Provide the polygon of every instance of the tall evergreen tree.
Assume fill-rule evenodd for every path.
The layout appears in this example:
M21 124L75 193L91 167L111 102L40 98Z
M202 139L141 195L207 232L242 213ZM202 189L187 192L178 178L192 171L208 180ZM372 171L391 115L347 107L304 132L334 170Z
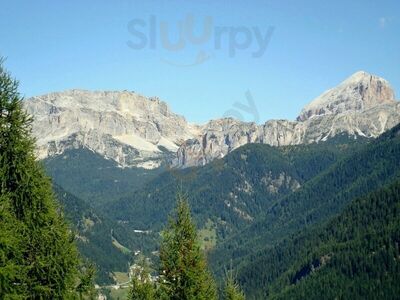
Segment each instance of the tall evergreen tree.
M189 205L186 198L182 193L178 193L177 198L177 205L175 213L170 217L169 222L162 235L162 242L160 251L161 269L161 287L168 296L168 299L179 300L190 300L194 299L201 300L211 300L217 298L216 287L210 272L208 271L205 258L201 250L197 237L196 229L191 218Z
M225 282L224 291L224 299L227 300L245 300L245 298L244 294L241 290L240 287L237 282L232 270L226 272Z
M35 299L64 299L72 296L79 281L77 273L79 262L78 255L73 236L62 216L53 194L50 181L39 164L35 159L34 152L34 141L31 135L31 119L24 109L22 103L22 99L18 92L18 84L3 67L4 62L0 61L0 208L1 212L0 257L0 298L4 299L13 295Z

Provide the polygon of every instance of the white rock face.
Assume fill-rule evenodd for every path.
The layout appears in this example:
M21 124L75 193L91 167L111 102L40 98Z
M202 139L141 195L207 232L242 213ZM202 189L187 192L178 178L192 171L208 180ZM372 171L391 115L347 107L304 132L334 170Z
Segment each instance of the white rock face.
M201 134L198 136L184 142L179 149L177 155L177 161L174 162L178 166L190 166L203 165L216 158L221 158L231 151L245 144L253 142L259 142L257 138L258 128L256 124L252 123L246 123L230 118L213 120L201 127Z
M262 125L257 125L253 123L243 123L229 119L225 119L209 122L203 129L203 134L184 143L178 150L176 164L178 166L190 166L203 165L217 158L222 157L231 151L247 143L263 143L275 146L290 145L323 141L342 133L367 137L376 137L400 122L400 103L395 101L394 93L388 82L383 79L365 72L357 72L338 86L326 92L307 105L302 111L296 121L278 120L271 120Z
M395 98L394 93L388 82L384 79L361 71L354 74L337 87L327 91L304 107L298 118L298 121L303 121L315 116L320 116L330 114L338 114L346 112L354 112L363 111L381 104L390 103L395 103Z
M262 125L243 122L230 118L213 120L202 126L190 124L182 117L171 112L166 104L156 98L147 98L132 92L94 92L75 90L35 97L26 100L25 105L29 113L34 116L33 133L37 140L37 150L40 158L61 154L67 149L85 147L115 161L122 166L134 166L148 168L155 168L166 162L178 167L183 167L203 165L217 158L221 158L233 150L248 143L263 143L275 146L290 145L323 141L342 133L370 137L375 137L394 126L400 122L400 103L395 101L394 93L387 81L364 72L357 72L338 86L326 92L304 107L296 121L280 120L271 120Z
M186 122L184 118L171 112L166 103L154 98L149 99L132 92L92 92L81 90L73 90L59 93L54 93L25 100L25 105L29 113L34 116L33 133L37 140L39 159L62 153L67 149L85 147L115 161L122 166L136 166L150 168L158 167L167 156L174 155L182 142L192 136L193 127Z

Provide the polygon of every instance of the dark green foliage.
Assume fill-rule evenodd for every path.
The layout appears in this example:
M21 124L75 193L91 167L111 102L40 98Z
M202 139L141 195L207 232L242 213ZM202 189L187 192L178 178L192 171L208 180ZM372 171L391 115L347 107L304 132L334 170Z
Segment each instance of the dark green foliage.
M162 242L160 252L161 267L160 272L161 277L160 280L161 288L165 293L169 299L182 300L192 300L197 299L210 300L217 299L216 288L211 275L207 269L205 258L201 250L197 237L196 229L191 219L189 206L186 199L182 194L178 194L177 199L177 206L175 214L171 217L166 228L162 234Z
M104 210L110 213L110 218L127 221L133 226L158 231L163 227L167 214L174 208L176 190L176 186L182 186L191 196L189 201L197 224L202 227L210 218L217 226L218 240L222 240L249 224L252 218L256 218L274 204L277 199L292 192L296 187L296 183L302 184L323 170L329 167L345 154L354 150L360 145L348 139L347 144L318 144L281 148L258 144L249 144L234 151L223 159L217 160L203 167L172 170L161 174L130 196L125 197L106 206ZM267 186L272 182L280 178L284 176L286 183L273 190ZM227 207L228 202L247 214L250 218L245 218L236 211ZM246 190L247 186L251 186L251 190Z
M12 283L22 281L24 268L20 263L22 259L22 254L19 250L22 246L21 241L18 237L18 229L21 225L10 213L9 202L5 195L0 195L0 292L0 296L8 295L9 297L16 296L20 292L16 290Z
M88 149L82 148L80 149L73 149L65 151L63 154L48 158L44 161L44 165L48 174L52 177L53 181L67 191L77 196L91 205L96 208L105 203L111 202L125 195L131 195L146 182L153 178L161 172L162 168L153 170L149 170L138 168L120 168L114 161L108 160Z
M79 282L76 288L76 291L80 299L88 299L86 298L94 299L97 295L93 282L96 274L96 270L95 266L91 263L86 261L85 265L81 266L80 271L79 278Z
M392 138L382 137L365 145L360 149L341 159L327 169L305 182L301 188L279 199L264 212L255 222L238 234L231 237L222 243L218 247L211 255L211 262L216 271L221 275L226 263L223 256L233 257L233 262L241 268L247 268L250 273L259 274L259 260L260 254L276 244L281 239L286 237L302 228L317 224L339 213L350 201L356 197L364 195L390 182L400 175L400 139L398 135L391 134ZM253 280L245 283L256 288L258 280ZM396 126L390 132L397 132L400 126Z
M243 270L240 275L240 280L247 283L247 291L251 299L267 298L276 299L386 299L394 299L398 297L400 290L398 283L400 279L400 214L400 180L365 197L354 200L340 215L325 224L294 235L261 254L256 263L263 267L257 269L257 275L247 269Z
M218 243L217 250L211 253L211 265L219 276L227 263L227 259L233 258L235 267L240 268L239 279L245 291L256 298L262 298L266 280L264 276L271 277L277 276L283 271L279 268L270 271L263 268L262 256L283 239L288 238L300 228L313 226L340 212L354 197L361 196L390 181L398 174L399 142L396 134L390 134L386 137L367 143L363 140L353 141L341 137L341 141L278 148L265 145L250 144L236 150L223 159L215 161L205 167L180 170L171 170L156 177L131 196L105 206L104 210L112 219L125 221L130 228L149 229L155 233L162 228L167 212L172 209L174 201L172 196L176 191L176 186L183 185L191 195L191 204L197 223L203 225L209 218L217 225ZM265 179L277 180L283 173L286 183L271 191ZM248 214L253 220L245 218L226 205L227 195L231 204ZM106 257L99 255L95 258L99 261L107 261ZM246 182L251 186L251 190L246 190ZM237 197L231 199L231 192ZM301 184L300 189L294 182ZM149 241L143 241L147 246ZM303 271L307 273L306 265Z
M228 271L225 278L224 291L223 290L225 300L245 300L245 298L244 294L241 290L239 285L236 280L236 278L234 275L233 270L229 270L231 271Z
M79 213L88 209L67 205L75 202L67 192L57 194L65 206L65 210L82 235L89 238L87 244L78 239L79 250L98 265L98 282L104 283L111 282L107 274L111 271L126 271L128 257L122 253L115 253L116 249L110 245L109 238L111 229L123 245L133 250L142 250L148 254L156 248L158 231L164 226L167 214L174 208L176 187L182 186L191 193L191 206L197 223L202 227L210 220L215 224L218 244L252 222L227 206L226 200L233 202L235 207L245 212L255 220L281 197L292 192L296 187L296 182L302 184L333 164L347 153L358 147L362 142L342 138L341 142L335 142L277 148L266 145L252 144L239 148L222 160L217 160L204 167L179 170L172 169L154 177L158 171L150 171L147 175L145 170L119 168L113 163L88 150L80 149L67 151L63 154L46 160L44 164L55 180L65 188L92 203L89 216ZM262 180L265 176L276 181L282 173L289 182L271 192ZM111 201L131 189L136 189L147 179L151 179L144 187L118 201ZM83 219L99 220L91 230L82 233ZM134 234L132 229L151 230L151 234ZM252 188L251 192L245 190L247 182ZM142 183L137 182L141 177Z
M66 218L70 220L78 235L77 243L80 253L92 262L96 264L96 283L101 284L109 284L113 283L113 279L109 274L117 271L126 272L131 255L124 253L113 245L111 234L122 244L131 250L140 250L149 253L157 249L158 237L154 234L141 234L135 233L124 224L111 220L103 214L84 201L67 192L58 185L54 185L54 190L56 195L63 207L66 214Z
M133 231L133 229L146 229L145 225L139 227L120 222L107 216L107 210L100 208L104 203L108 203L126 194L130 194L147 181L156 176L162 170L148 170L136 168L120 168L115 162L105 159L99 155L87 149L75 149L66 151L61 155L55 156L42 161L45 167L55 183L54 187L57 197L64 207L67 217L79 233L79 238L77 242L80 253L96 264L96 284L110 284L115 281L109 274L116 271L126 272L131 255L122 252L112 244L111 233L123 245L131 250L140 250L147 254L156 249L159 237L157 233L140 234Z
M17 295L21 298L48 299L62 299L76 294L76 286L79 282L78 271L79 263L78 254L74 241L74 237L60 214L52 192L50 181L45 175L43 169L36 163L34 155L34 141L30 136L31 120L22 107L21 99L17 90L17 84L3 68L0 63L0 208L1 212L0 259L0 277L1 283L0 298L8 298Z

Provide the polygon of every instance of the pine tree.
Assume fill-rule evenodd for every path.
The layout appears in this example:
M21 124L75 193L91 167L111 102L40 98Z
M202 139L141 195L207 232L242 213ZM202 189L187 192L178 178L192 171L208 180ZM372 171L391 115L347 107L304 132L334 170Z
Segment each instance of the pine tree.
M65 299L75 293L75 288L79 280L78 272L79 260L72 232L68 227L62 216L53 194L50 181L40 164L35 160L34 151L34 141L31 135L31 118L25 111L22 104L23 100L18 93L18 84L3 67L0 60L0 208L2 221L0 226L2 232L0 238L0 283L2 287L0 291L0 299L10 297L15 294L22 297L38 299Z
M151 300L156 299L156 294L155 283L152 282L150 271L150 266L146 258L141 254L137 261L136 267L133 271L132 274L131 287L128 299L131 300Z
M225 281L224 294L224 299L227 300L245 300L245 298L244 294L241 290L239 285L237 283L234 275L232 270L231 270L226 273Z
M162 242L160 251L161 269L161 287L165 292L169 299L190 300L194 299L201 300L211 300L217 298L216 288L212 277L207 268L206 261L198 243L196 229L191 218L189 205L186 198L182 193L178 193L177 198L177 207L174 215L170 217L167 227L162 234Z

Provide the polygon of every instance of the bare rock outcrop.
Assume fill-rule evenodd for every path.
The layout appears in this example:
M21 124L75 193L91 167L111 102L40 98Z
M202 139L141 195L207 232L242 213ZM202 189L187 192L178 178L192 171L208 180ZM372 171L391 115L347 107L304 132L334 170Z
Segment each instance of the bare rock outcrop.
M276 146L291 145L324 141L339 134L346 134L354 136L361 136L369 138L376 137L400 122L400 103L395 100L394 92L386 80L362 71L356 73L343 82L337 87L329 90L304 107L296 121L280 120L271 120L262 125L257 125L253 123L246 123L225 119L212 121L202 128L202 135L191 139L181 145L177 153L176 165L181 167L203 165L217 158L222 157L238 147L247 143L262 143Z

